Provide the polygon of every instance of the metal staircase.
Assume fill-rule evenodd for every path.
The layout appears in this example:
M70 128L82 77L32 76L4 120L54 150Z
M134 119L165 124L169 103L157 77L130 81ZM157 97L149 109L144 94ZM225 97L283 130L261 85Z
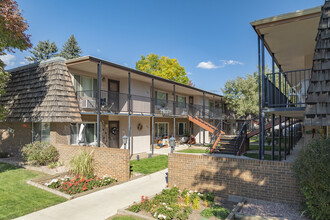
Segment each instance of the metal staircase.
M220 141L221 137L221 136L225 134L220 128L220 124L216 127L205 121L195 116L188 115L188 120L192 122L202 128L208 131L212 134L212 139L213 144L210 151L212 153L219 151L218 149L218 145Z

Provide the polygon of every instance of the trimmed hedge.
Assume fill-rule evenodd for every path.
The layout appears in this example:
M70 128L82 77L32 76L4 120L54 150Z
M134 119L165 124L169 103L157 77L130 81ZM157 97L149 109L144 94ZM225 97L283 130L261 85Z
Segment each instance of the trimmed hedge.
M300 189L304 196L305 200L303 205L305 213L310 216L314 219L324 220L329 219L330 213L330 139L325 139L321 138L312 140L309 144L305 145L299 153L295 162L294 168Z

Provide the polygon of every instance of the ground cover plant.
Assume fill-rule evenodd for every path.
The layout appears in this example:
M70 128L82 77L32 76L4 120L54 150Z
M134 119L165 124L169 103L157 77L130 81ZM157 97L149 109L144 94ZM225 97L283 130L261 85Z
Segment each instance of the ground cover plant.
M27 180L43 176L43 174L33 171L27 170L10 165L6 164L0 163L0 219L12 219L47 207L66 201L66 198L59 197L53 194L29 185L25 183Z
M52 163L56 163L58 160L59 154L56 148L50 144L48 143L36 141L29 144L26 144L22 149L22 155L24 159L28 164L35 165L47 165Z
M208 207L204 210L211 208L212 213L207 215L211 217L214 216L218 218L225 219L229 213L229 210L214 204L214 198L215 198L213 193L207 193L203 194L196 191L180 190L176 187L169 189L164 189L161 193L150 199L147 197L142 196L140 203L135 203L127 209L136 213L146 213L150 215L156 219L175 219L184 220L189 219L189 217L193 212L195 210L199 210L203 207ZM227 215L224 213L228 213Z
M90 178L86 178L82 176L77 176L73 178L67 176L63 178L57 178L50 181L49 183L45 183L45 185L49 187L49 188L56 189L60 191L71 195L76 194L90 190L104 186L110 185L118 180L114 177L109 176L105 176L101 178L96 176L94 176Z
M130 161L131 171L134 172L138 173L147 174L153 173L167 168L168 166L168 156L166 155L161 155L159 156L154 156L156 157L142 159L138 161L136 160L132 160Z
M330 158L330 139L325 139L321 138L319 139L315 139L313 140L302 148L297 157L294 164L294 168L300 189L304 197L304 201L303 205L304 209L304 213L310 216L314 219L324 220L329 219L330 213L330 168L329 164Z

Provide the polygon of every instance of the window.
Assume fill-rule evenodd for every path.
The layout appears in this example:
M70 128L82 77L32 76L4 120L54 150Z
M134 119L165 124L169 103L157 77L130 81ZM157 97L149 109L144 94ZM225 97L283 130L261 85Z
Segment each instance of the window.
M176 107L181 108L186 108L186 97L184 96L177 95L176 98Z
M76 92L78 92L78 95L81 96L94 98L96 97L97 83L97 79L92 78L78 75L74 75L74 87Z
M164 137L168 136L168 123L160 122L159 123L155 123L156 137L161 137L165 136Z
M91 144L96 142L96 123L72 123L70 126L71 134L70 138L70 142L72 145L83 144Z
M45 142L49 143L50 141L50 123L33 123L32 126L33 138L32 136L33 141Z
M186 123L184 122L178 122L177 125L177 135L182 136L186 135L187 131L186 133Z
M156 97L155 104L162 107L167 107L168 103L168 94L164 92L156 91L155 94L155 99Z

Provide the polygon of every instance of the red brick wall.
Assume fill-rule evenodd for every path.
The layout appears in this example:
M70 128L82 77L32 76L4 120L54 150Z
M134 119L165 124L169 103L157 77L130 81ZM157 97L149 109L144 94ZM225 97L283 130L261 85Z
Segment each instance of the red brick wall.
M224 197L231 195L235 195L250 198L289 203L299 203L302 198L295 179L291 163L274 161L264 161L244 159L234 158L229 158L198 155L174 153L169 155L169 163L168 167L169 187L177 186L183 188L192 189L202 191L212 191L218 195Z
M129 163L130 159L128 150L121 149L109 148L99 147L101 148L93 147L78 146L68 145L63 145L57 144L54 146L58 149L60 156L59 160L69 164L69 162L73 156L78 154L82 151L85 150L89 152L94 151L93 156L94 161L95 173L96 174L101 176L106 174L115 176L119 181L125 181L129 180L130 176L130 167Z

